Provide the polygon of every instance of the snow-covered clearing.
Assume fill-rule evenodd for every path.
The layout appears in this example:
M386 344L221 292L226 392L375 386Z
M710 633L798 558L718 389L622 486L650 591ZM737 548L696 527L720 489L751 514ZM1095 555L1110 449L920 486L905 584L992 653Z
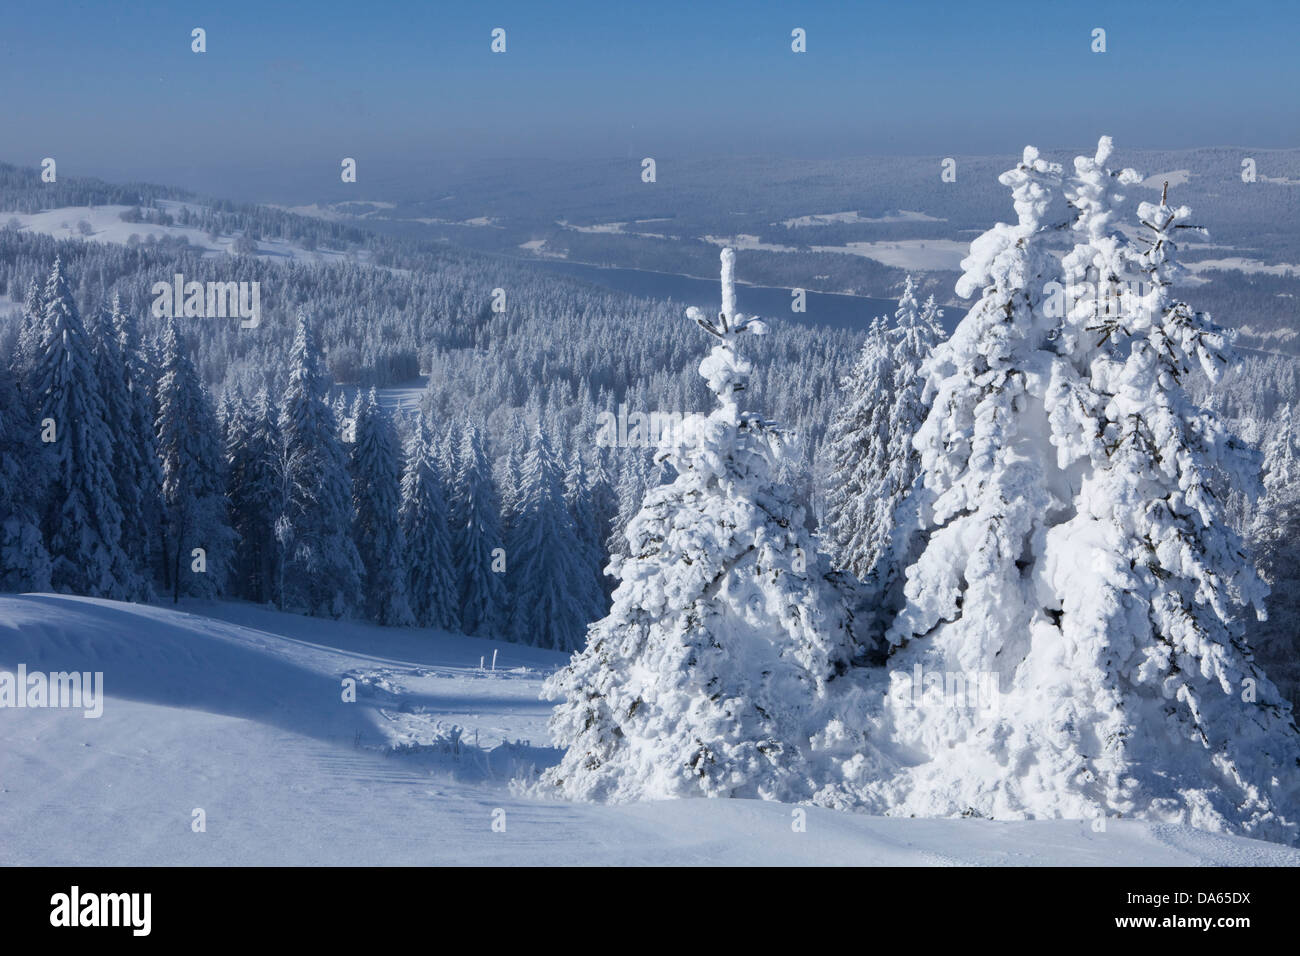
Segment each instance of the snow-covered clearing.
M396 208L396 203L390 202L357 200L323 205L318 203L294 206L269 205L295 214L334 221L342 221L355 218L362 219L372 217L384 210Z
M395 220L405 222L414 222L426 225L454 225L470 227L491 227L498 228L499 219L494 217L480 216L462 220L454 220L432 217L423 217Z
M835 213L807 215L784 220L781 224L791 228L840 224L904 223L942 222L946 219L931 216L923 212L904 210L887 212L881 217L862 216L859 211L850 211Z
M1278 263L1272 264L1242 257L1228 257L1230 258L1208 259L1182 263L1192 273L1214 270L1236 271L1249 274L1261 274L1277 276L1300 276L1300 264Z
M61 240L73 239L114 244L127 244L133 234L142 242L150 237L182 239L211 257L230 254L237 238L233 235L223 235L214 239L198 228L123 221L120 215L131 207L117 205L88 207L62 207L30 214L26 213L0 211L0 227L16 219L20 231L42 234ZM309 250L280 239L262 239L257 242L257 257L268 260L313 263L334 263L350 259L354 254L324 249ZM156 205L165 212L173 212L183 205L196 206L161 199ZM356 260L364 264L370 255L363 250L355 253Z
M958 270L961 262L970 252L970 244L964 241L941 239L910 239L889 241L851 242L842 246L813 246L814 251L847 253L862 256L892 267L922 271L931 270Z
M596 224L585 226L569 223L560 219L557 224L564 228L587 234L622 234L628 222L615 222Z
M1147 189L1162 190L1166 182L1172 187L1184 186L1188 183L1193 174L1187 168L1165 172L1152 174L1143 179L1140 185Z
M414 379L382 388L376 388L376 398L379 405L399 420L418 413L426 388L428 375L421 375ZM347 408L351 409L358 394L369 390L352 385L339 386L339 391L344 398Z
M638 224L671 221L664 218L650 218L652 219L635 220L631 223L627 222L619 222L599 223L585 226L573 224L565 220L556 220L556 225L567 230L585 234L623 235L645 238L668 239L677 237L670 237L661 233L654 233L639 231L627 232L626 227L631 224Z
M182 610L55 595L0 595L0 671L102 671L105 699L102 718L88 719L74 709L0 709L0 864L861 864L1300 865L1300 851L1181 827L1113 820L1099 833L1086 821L999 822L879 818L808 807L806 832L793 832L791 806L754 801L688 800L612 807L530 799L511 794L511 777L558 761L545 730L550 705L536 699L543 678L565 661L558 653L427 630L402 630L312 619L235 603L191 602ZM357 680L357 702L342 702L343 680ZM493 832L493 810L505 810L506 832ZM206 814L206 832L191 831L195 808Z
M813 252L849 254L871 259L884 265L917 271L958 270L961 262L970 252L970 242L944 239L905 239L885 241L857 241L839 245L814 245L810 247ZM701 237L704 242L745 251L794 252L800 251L794 246L765 242L755 235L742 234L733 236L706 235Z
M797 252L797 247L775 243L770 243L762 241L759 236L750 234L738 234L733 236L723 236L707 235L700 237L703 241L722 247L729 247L744 251Z

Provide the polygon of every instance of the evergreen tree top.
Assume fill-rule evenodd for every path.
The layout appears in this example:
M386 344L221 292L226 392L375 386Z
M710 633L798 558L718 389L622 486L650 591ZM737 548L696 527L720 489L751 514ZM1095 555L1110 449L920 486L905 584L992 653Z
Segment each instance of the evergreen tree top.
M737 394L746 389L752 365L735 354L734 345L742 334L765 335L768 330L765 322L736 311L734 273L734 250L725 247L721 252L721 287L722 307L716 321L706 318L701 309L690 307L686 315L718 340L711 353L700 365L700 373L708 381L709 387L724 406L735 406Z

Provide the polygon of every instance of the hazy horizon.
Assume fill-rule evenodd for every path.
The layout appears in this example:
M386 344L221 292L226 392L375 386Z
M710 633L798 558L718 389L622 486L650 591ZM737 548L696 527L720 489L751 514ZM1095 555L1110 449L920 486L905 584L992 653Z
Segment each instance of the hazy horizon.
M294 9L239 3L188 12L154 2L128 10L65 2L11 10L0 43L0 83L23 94L0 101L0 159L28 167L52 155L64 174L155 181L234 198L263 199L337 181L340 158L355 157L362 171L357 185L418 175L423 169L507 160L578 162L608 158L761 156L826 159L889 155L1015 155L1026 142L1083 144L1105 131L1128 149L1183 149L1233 143L1263 150L1300 147L1300 124L1294 102L1300 71L1286 29L1259 31L1260 22L1294 27L1300 12L1285 3L1255 4L1248 19L1215 3L1094 5L1084 12L1044 7L1030 18L1009 2L955 9L940 3L891 8L659 4L650 9L620 10L582 3L558 12L512 2L465 10L406 3L359 11L335 2ZM191 29L206 30L206 53L191 51ZM791 52L792 29L806 30L806 53ZM1106 53L1091 52L1093 28L1106 30ZM506 30L506 52L491 52L491 30Z
M337 165L326 162L319 178L303 176L304 165L230 166L126 166L100 165L69 167L60 162L60 176L96 179L115 184L144 183L185 190L206 198L275 204L379 200L396 197L406 201L422 198L423 191L511 165L553 164L556 169L574 170L626 160L627 156L597 155L559 159L542 156L490 156L452 161L413 155L405 157L387 156L366 164L364 181L345 185L336 179ZM938 162L938 153L865 152L837 156L784 156L769 154L698 154L685 157L669 153L656 157L661 164L679 161L708 164L759 159L787 159L791 161L852 163L856 160L917 158ZM969 153L957 151L951 155L959 159L1003 159L1014 163L1025 145L1033 145L1057 162L1092 151L1096 143L1058 144L1027 139L1000 151ZM1118 143L1125 156L1144 153L1190 153L1203 150L1240 150L1257 155L1298 150L1300 146L1262 147L1249 144L1209 143L1175 147ZM0 162L39 171L39 160L23 155L0 153ZM640 168L633 161L634 175Z

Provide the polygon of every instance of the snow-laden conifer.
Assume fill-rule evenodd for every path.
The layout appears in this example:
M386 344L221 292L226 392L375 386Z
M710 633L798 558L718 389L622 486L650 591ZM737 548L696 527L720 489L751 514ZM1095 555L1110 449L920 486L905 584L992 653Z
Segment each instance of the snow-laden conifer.
M462 432L460 450L456 457L458 469L455 481L455 496L451 504L453 549L459 572L458 591L461 628L464 633L488 637L501 637L509 620L504 570L499 570L498 558L505 545L500 522L501 505L484 441L478 429L470 422Z
M452 564L452 541L447 520L447 504L443 496L444 483L438 469L437 458L427 437L424 415L417 415L412 432L405 445L405 461L401 483L400 524L406 543L407 592L409 604L418 625L426 627L456 628L460 622L456 578Z
M884 318L874 319L852 368L840 385L843 398L828 428L824 447L829 463L825 519L820 541L835 567L848 570L865 580L875 566L881 547L878 512L886 506L876 498L888 464L890 388L893 374Z
M830 463L824 543L835 567L849 570L890 608L900 605L904 570L915 556L919 535L921 470L919 454L912 443L929 409L922 366L942 334L932 296L922 308L916 301L913 283L909 275L891 327L880 320L874 322L852 371L842 384L843 400L828 430L826 450Z
M1207 411L1190 400L1183 383L1195 368L1216 381L1231 360L1224 332L1173 294L1178 234L1191 212L1162 200L1138 205L1144 248L1139 252L1117 231L1091 241L1102 276L1092 315L1073 314L1076 334L1095 343L1089 378L1101 414L1074 438L1091 445L1070 518L1048 532L1041 581L1059 604L1065 675L1039 691L1056 690L1047 727L1066 762L1057 766L1062 780L1090 796L1108 813L1185 822L1205 829L1232 830L1269 839L1294 841L1300 832L1300 743L1289 706L1256 664L1244 640L1244 613L1261 606L1266 593L1223 509L1225 479L1238 489L1256 489L1259 462ZM1137 183L1140 176L1104 170L1112 146L1106 137L1092 160L1076 160L1076 178L1100 191L1100 182ZM1115 274L1130 282L1114 293L1108 285ZM1087 224L1097 214L1085 207L1079 219ZM1061 465L1070 445L1059 442Z
M122 427L127 441L132 445L126 466L119 460L117 466L120 481L129 483L133 489L124 504L123 548L144 576L151 577L161 550L159 533L162 523L161 487L162 478L154 428L157 375L151 361L150 352L142 342L135 316L131 310L122 307L119 299L114 296L110 320L125 371L127 387L129 391L128 423Z
M361 605L361 562L351 535L351 483L338 423L327 397L329 382L314 324L300 314L290 355L290 377L281 408L280 430L282 435L286 500L281 537L285 546L282 602L286 607L324 616L340 617L355 614Z
M119 338L119 329L126 321L122 314L119 299L114 296L110 312L97 311L87 323L87 332L111 444L113 477L117 503L122 516L121 543L133 571L126 595L130 600L147 600L152 594L148 573L149 533L158 516L157 502L149 497L158 489L151 481L158 472L153 429L137 416L145 410L133 388L131 366ZM144 432L137 435L136 428L146 425Z
M353 489L353 537L364 569L363 590L365 616L370 620L389 626L409 626L415 622L408 602L405 558L406 546L400 520L400 470L396 433L389 415L379 406L373 387L363 397L358 394L352 413L353 441L350 448Z
M37 393L37 369L44 352L45 335L44 326L44 306L41 287L37 280L33 279L28 286L19 320L19 327L11 366L15 377L15 384L21 395L30 398Z
M783 444L774 426L745 410L746 388L752 366L735 351L742 337L765 332L764 324L736 312L733 250L722 252L722 310L716 317L687 313L715 342L699 369L719 403L710 414L689 416L682 442L659 451L677 470L674 482L651 489L627 529L628 555L610 561L619 579L609 614L591 628L586 648L546 683L545 693L560 700L550 725L566 752L560 764L545 773L542 785L574 798L621 800L690 796L752 796L798 800L816 789L809 769L810 725L829 683L855 653L849 616L824 571L789 490L773 481Z
M1079 157L1068 197L1077 211L1077 243L1057 273L1041 242L1055 171L1027 149L1024 163L1001 179L1014 190L1020 225L998 225L973 243L958 292L984 291L981 299L928 364L935 404L919 436L932 519L927 547L908 572L907 604L889 633L897 648L889 663L897 684L921 683L918 692L888 694L877 733L912 758L896 776L870 785L890 813L1021 817L1136 816L1291 841L1298 751L1290 711L1243 644L1241 612L1265 593L1222 513L1216 475L1249 487L1251 462L1213 416L1190 401L1182 384L1194 366L1216 377L1226 361L1221 331L1172 295L1174 236L1189 211L1160 202L1139 205L1148 247L1140 252L1118 230L1119 188L1141 181L1135 173L1107 169L1110 141L1103 139L1094 157ZM1064 309L1053 309L1052 290L1064 288Z
M1300 706L1300 457L1296 453L1296 441L1290 405L1283 405L1274 432L1264 451L1266 492L1250 522L1249 535L1251 548L1261 574L1271 588L1267 606L1267 619L1256 623L1248 634L1261 666L1295 708Z
M535 429L522 466L515 507L515 515L507 545L508 576L512 598L511 638L522 643L568 651L580 647L593 612L595 584L566 506L564 475L540 426Z
M39 509L44 486L40 470L33 470L29 464L40 459L41 452L37 423L30 408L24 403L9 369L0 362L0 592L47 591L50 587L50 560L39 522Z
M42 431L54 440L43 443L47 484L42 524L51 560L51 580L54 590L125 600L137 591L137 574L121 545L121 516L112 469L112 438L95 369L94 356L60 260L56 259L42 296L41 347L32 375L34 397L38 405Z
M175 602L183 594L212 598L224 592L235 535L229 526L225 489L224 451L216 417L173 318L164 325L157 393L158 411L155 432L162 477L161 489L164 521L165 577Z
M1032 776L1032 741L1016 740L1017 751L1008 750L1010 735L978 692L1011 684L1029 649L1030 627L1040 614L1032 576L1034 554L1051 512L1063 504L1050 483L1046 461L1052 457L1042 393L1051 374L1052 355L1046 346L1054 323L1047 313L1048 286L1059 283L1059 266L1049 251L1045 219L1060 181L1060 169L1027 146L1022 161L999 178L1012 192L1018 222L997 224L974 241L956 290L961 296L980 296L949 339L935 347L924 367L932 407L915 440L924 478L926 545L906 573L905 604L887 633L894 648L888 666L893 682L879 693L884 715L874 732L911 756L896 774L878 780L873 764L858 765L858 779L878 797L878 810L934 816L968 811L990 815L1021 810L1017 796L1005 797L1025 774L1007 771L1009 758L1024 760ZM937 682L938 693L926 697L917 692ZM854 783L853 767L846 767L845 783Z
M982 296L948 340L936 347L925 367L933 395L932 409L916 438L931 504L928 545L908 572L907 604L890 631L893 643L903 643L949 623L928 642L952 649L955 663L965 661L982 666L1009 644L1023 643L1033 598L1018 566L1054 499L1042 465L1045 431L1041 401L1034 403L1030 388L1049 374L1051 354L1043 348L1051 325L1043 310L1046 286L1058 277L1057 264L1043 244L1042 221L1061 171L1028 146L1022 162L999 178L1012 190L1019 221L1013 225L998 223L972 243L957 293Z
M594 489L581 455L576 448L570 457L569 466L564 478L564 498L578 547L575 557L577 575L573 583L572 594L575 603L582 609L588 623L603 617L607 610L605 594L601 583L605 558L603 543L598 532Z
M281 556L275 534L275 524L281 513L283 494L281 469L283 450L277 412L266 389L262 387L251 404L239 403L234 410L235 418L227 427L226 462L231 521L239 544L232 565L235 593L255 602L269 602L277 599L277 568Z
M596 568L597 584L604 601L602 615L608 608L608 603L616 581L606 571L610 555L609 545L611 533L618 518L619 508L618 492L603 455L598 452L592 458L592 469L588 483L590 489L597 556Z

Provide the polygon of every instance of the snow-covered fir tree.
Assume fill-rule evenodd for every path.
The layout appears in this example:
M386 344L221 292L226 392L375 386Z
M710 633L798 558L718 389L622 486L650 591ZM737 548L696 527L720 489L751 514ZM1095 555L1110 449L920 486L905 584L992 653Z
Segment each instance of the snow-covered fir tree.
M1000 179L1012 189L1020 222L998 225L973 242L957 291L983 296L927 365L935 402L918 438L932 518L928 545L908 572L907 604L891 629L895 675L963 675L963 694L938 700L890 693L876 731L921 758L878 788L890 813L997 816L1138 816L1285 840L1294 840L1298 745L1290 710L1253 661L1242 639L1241 610L1264 596L1214 493L1215 473L1249 485L1250 460L1210 414L1190 401L1181 384L1195 365L1215 377L1226 363L1223 337L1208 319L1172 297L1174 237L1188 210L1144 202L1137 208L1149 245L1139 253L1118 230L1119 188L1141 181L1135 173L1106 168L1112 145L1104 138L1094 157L1079 157L1068 198L1077 211L1077 245L1058 268L1045 250L1043 225L1058 172L1028 148L1023 162ZM1053 309L1051 289L1065 289L1064 308Z
M916 436L928 501L925 548L907 571L906 603L888 631L895 648L888 667L906 692L879 694L884 716L874 731L918 756L915 764L880 779L869 762L854 776L846 766L845 782L885 791L875 806L882 811L938 816L966 812L994 815L1034 812L1004 792L1019 787L1006 762L1014 758L1032 766L1033 743L1016 738L1017 750L1009 750L1008 732L985 729L997 719L964 692L1011 684L1028 650L1031 623L1036 619L1033 581L1026 575L1034 544L1055 501L1045 474L1045 411L1032 390L1048 378L1052 355L1043 348L1051 323L1044 310L1048 285L1060 278L1042 224L1060 180L1060 167L1044 161L1033 148L1026 148L1022 162L999 178L1012 190L1018 223L999 223L974 241L957 288L961 296L981 295L949 339L935 347L925 368L933 408ZM906 691L911 683L924 683L927 674L942 687L945 677L964 691L948 706Z
M105 423L110 437L112 469L117 504L121 515L121 545L135 573L127 597L132 600L147 600L153 591L146 573L142 573L148 566L150 520L156 521L158 514L157 502L149 497L156 489L151 480L155 477L157 456L151 428L139 437L134 429L141 424L136 414L146 411L132 388L131 369L121 347L119 328L124 322L119 301L115 296L110 312L96 311L87 325L87 336L91 346L96 379L99 385Z
M604 565L606 561L603 537L598 531L593 488L581 455L576 448L570 456L569 466L564 478L564 499L577 544L575 556L576 574L571 592L572 599L589 623L604 616L608 609L602 582Z
M507 542L507 576L512 602L510 632L514 641L562 650L580 648L591 614L593 585L565 503L563 473L551 450L548 439L539 424L535 429L521 469L513 522Z
M40 459L41 451L37 422L33 418L30 408L22 399L8 368L0 361L0 592L44 591L50 588L51 563L41 530L39 509L44 488L40 471L23 465Z
M606 548L611 557L615 555L628 556L627 525L639 511L646 492L650 486L650 458L635 447L623 450L616 489L617 507L611 521L606 544Z
M447 504L443 496L444 485L434 452L426 435L426 427L423 415L417 415L412 432L406 443L404 467L401 482L400 524L406 545L407 590L409 605L417 624L426 627L456 628L460 622Z
M503 534L508 541L517 515L520 493L522 462L522 450L526 449L528 436L521 423L516 419L511 424L506 437L506 454L499 459L497 481L501 499L501 524Z
M118 296L113 297L110 320L120 358L124 366L128 395L127 420L121 429L123 439L132 446L116 461L115 476L119 483L130 484L131 492L123 494L123 547L129 557L147 578L152 576L152 569L160 566L161 542L158 535L162 524L161 495L162 476L154 429L157 376L140 336L136 319L131 311L122 307Z
M596 565L597 585L603 597L603 614L607 611L610 598L617 581L605 571L610 557L610 540L619 512L619 499L614 480L607 466L604 455L598 450L593 456L589 485L593 523L596 536L597 561ZM590 434L589 427L583 434Z
M888 451L889 464L881 490L890 497L891 507L887 513L888 533L883 536L885 544L873 570L874 583L887 608L893 609L901 605L905 569L915 558L924 541L921 529L924 492L919 454L914 443L915 436L930 411L930 398L925 389L924 366L934 348L945 337L940 322L942 313L931 295L918 310L914 299L901 302L895 325L889 332L893 373L890 408L891 424Z
M400 483L401 465L395 428L388 414L379 405L373 388L363 397L358 394L352 413L353 442L351 446L351 461L353 480L353 535L365 572L363 592L366 618L378 623L393 626L409 626L415 622L407 597L406 546L399 515L401 502Z
M922 308L916 301L913 282L909 275L891 328L880 318L874 322L854 366L842 384L843 401L829 427L824 452L828 460L825 529L821 540L835 567L847 569L866 584L886 615L902 606L903 575L919 548L923 492L919 454L912 442L929 409L921 368L942 335L933 296Z
M1267 607L1267 619L1256 623L1249 636L1261 666L1295 708L1300 708L1300 458L1297 454L1291 406L1285 405L1281 408L1275 433L1265 449L1265 493L1250 524L1250 544L1260 572L1271 589Z
M345 445L351 443L353 432L352 410L348 406L344 395L341 392L333 396L329 403L334 420L338 428L339 438Z
M1294 842L1300 834L1300 742L1290 708L1254 662L1243 638L1246 610L1261 607L1266 592L1223 510L1224 483L1257 494L1258 460L1209 413L1190 400L1183 383L1196 368L1215 381L1232 361L1224 331L1174 295L1177 241L1191 210L1169 206L1163 194L1160 202L1138 204L1143 252L1124 251L1141 286L1120 296L1119 316L1092 316L1087 329L1104 341L1106 351L1092 361L1091 383L1105 400L1095 440L1106 456L1090 451L1097 471L1083 480L1076 504L1082 529L1072 528L1047 543L1049 563L1058 540L1067 557L1057 567L1056 588L1063 597L1062 629L1090 671L1070 669L1076 683L1097 689L1095 724L1108 732L1099 765L1110 771L1105 798L1122 811ZM1099 182L1112 144L1104 138L1092 163L1075 161L1079 180ZM1077 586L1080 547L1092 546L1091 587ZM1085 715L1069 710L1067 717L1077 727Z
M164 579L175 601L183 594L212 598L224 592L235 535L229 526L225 493L224 453L217 419L184 344L175 319L169 319L163 329L157 397L158 411L155 432L162 477L161 489L164 521Z
M451 529L459 574L458 589L461 631L468 634L490 637L502 636L508 622L508 600L505 584L505 572L498 563L498 557L503 557L505 544L500 524L501 505L484 441L478 429L471 422L463 429L455 479L455 496L451 502Z
M840 385L842 401L828 428L823 451L827 461L826 502L821 544L835 567L849 570L861 580L866 580L875 566L883 544L879 518L886 505L876 499L886 469L890 435L889 396L893 374L884 318L874 319L853 366Z
M34 277L28 286L19 320L19 327L12 364L15 384L20 393L29 396L37 394L37 371L43 352L45 340L44 323L44 308L40 284Z
M351 484L338 424L328 400L329 383L315 327L303 314L299 316L290 358L290 377L281 408L280 430L284 448L284 480L288 498L280 534L286 552L284 556L282 605L312 614L336 617L350 616L360 611L362 565L351 535Z
M687 440L660 450L678 475L671 484L653 487L627 529L629 555L610 562L619 578L610 613L591 628L586 648L546 682L545 693L560 700L551 722L554 737L567 750L560 764L544 773L543 786L575 798L621 800L699 795L802 799L817 787L809 768L810 735L828 684L857 651L840 593L828 580L790 492L774 480L783 445L775 427L744 409L751 364L735 351L742 336L766 332L765 325L736 311L733 250L722 251L722 308L715 320L693 309L687 314L714 339L714 347L698 368L718 402L711 414L690 416L683 431Z
M455 483L459 470L458 455L461 433L455 421L449 421L441 439L432 439L432 451L435 457L437 470L443 484L443 497L449 508L455 496ZM448 517L450 527L450 509Z
M274 526L281 513L282 488L280 470L282 443L277 412L266 388L261 388L251 404L240 402L234 407L234 419L228 423L225 455L231 523L239 544L232 562L231 577L236 593L256 603L276 601L278 550Z
M249 405L241 393L228 389L222 395L217 408L217 418L221 433L222 449L222 464L225 482L228 518L235 540L227 576L229 593L242 597L248 596L250 575L249 563L242 552L243 538L240 526L244 522L237 502L237 489L244 481L243 471L246 464L243 458L243 451L247 446L253 414ZM246 503L239 494L239 506Z
M39 409L47 480L42 525L51 559L51 583L55 590L123 600L138 592L138 575L121 545L121 513L112 472L112 439L95 370L94 356L60 260L56 260L43 293L42 338L40 354L32 374L35 401Z

